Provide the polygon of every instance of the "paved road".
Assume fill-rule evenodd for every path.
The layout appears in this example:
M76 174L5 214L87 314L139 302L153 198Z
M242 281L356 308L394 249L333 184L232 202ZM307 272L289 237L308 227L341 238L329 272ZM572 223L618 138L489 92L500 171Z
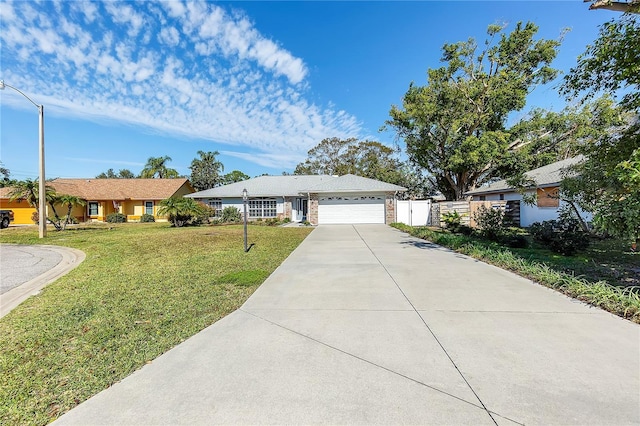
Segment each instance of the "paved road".
M64 247L44 245L26 245L0 244L0 318L8 313L30 296L37 293L46 285L54 281L74 268L85 258L85 254L78 250Z
M640 423L640 326L592 308L504 271L406 235L387 226L319 226L264 283L240 309L165 354L137 372L61 417L57 424L475 424L616 425Z

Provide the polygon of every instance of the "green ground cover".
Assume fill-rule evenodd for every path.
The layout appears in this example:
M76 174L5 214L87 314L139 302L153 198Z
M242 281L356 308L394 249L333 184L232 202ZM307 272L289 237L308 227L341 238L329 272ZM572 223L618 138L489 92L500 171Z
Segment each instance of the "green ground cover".
M567 257L552 252L532 243L529 248L510 248L478 238L451 233L445 230L425 227L412 227L402 224L392 224L397 228L412 235L452 249L475 258L511 271L570 296L606 310L640 324L640 283L637 279L640 275L640 253L632 253L623 242L616 240L606 240L594 241L591 247L575 256Z
M86 252L86 260L67 275L46 287L38 296L30 298L0 320L0 424L46 424L81 402L125 377L184 340L238 308L269 275L313 229L307 228L249 227L249 243L255 244L247 254L243 250L242 225L214 227L171 228L165 223L88 226L59 232L50 232L45 240L38 240L36 228L11 228L0 231L0 243L38 244L42 243L72 247Z

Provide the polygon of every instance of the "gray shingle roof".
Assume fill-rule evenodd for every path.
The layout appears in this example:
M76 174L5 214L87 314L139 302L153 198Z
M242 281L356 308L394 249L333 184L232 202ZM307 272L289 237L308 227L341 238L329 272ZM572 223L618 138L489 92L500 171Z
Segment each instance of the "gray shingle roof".
M241 197L245 187L250 197L289 196L296 196L302 193L313 192L372 192L405 191L405 188L379 181L349 174L340 177L325 175L300 175L278 176L263 176L186 195L192 198L218 198Z
M189 197L196 198L217 198L238 197L242 197L242 191L246 188L250 197L285 196L295 196L309 188L336 177L325 175L290 175L288 176L260 176L255 178L218 187L190 194Z
M557 186L565 176L566 171L565 169L584 160L584 156L578 156L557 162L529 171L525 173L526 178L536 181L537 187ZM507 192L514 189L508 185L506 180L500 180L489 185L466 192L466 195L474 195L499 192Z
M375 192L406 191L406 188L397 185L391 184L373 179L361 177L351 174L347 174L327 181L306 190L303 192L324 193L347 192Z

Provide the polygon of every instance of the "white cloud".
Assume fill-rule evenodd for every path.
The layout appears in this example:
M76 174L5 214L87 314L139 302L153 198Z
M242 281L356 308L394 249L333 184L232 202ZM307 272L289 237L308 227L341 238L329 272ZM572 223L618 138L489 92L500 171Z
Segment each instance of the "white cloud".
M299 163L304 160L305 156L303 155L289 154L277 154L255 153L249 153L229 151L221 151L221 154L237 158L258 164L265 167L277 169L290 169L295 167Z
M160 32L158 36L159 40L164 43L170 47L174 47L178 45L180 38L178 31L173 27L163 27Z
M128 24L129 27L127 31L128 36L135 37L139 32L144 22L143 16L135 12L133 8L128 3L111 1L107 1L103 3L105 9L111 16L115 23Z
M94 2L59 2L55 8L49 2L33 3L23 2L2 4L3 30L0 34L3 60L3 79L47 105L48 111L81 118L106 119L144 126L163 132L243 147L259 154L231 154L263 165L292 166L305 156L307 150L324 138L358 136L361 127L355 117L330 105L318 105L307 100L306 84L307 67L302 59L295 57L276 42L262 36L246 16L228 13L219 6L203 2L119 2L109 1L104 3ZM14 16L5 22L4 16ZM47 75L47 80L35 76Z

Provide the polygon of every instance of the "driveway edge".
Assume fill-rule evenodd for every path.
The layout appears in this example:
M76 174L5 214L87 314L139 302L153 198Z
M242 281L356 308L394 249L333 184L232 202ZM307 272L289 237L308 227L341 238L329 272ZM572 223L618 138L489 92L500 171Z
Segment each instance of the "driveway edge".
M46 272L8 291L0 296L0 319L7 314L30 296L38 294L42 288L68 273L80 264L86 257L85 253L76 249L65 247L49 245L38 245L37 247L45 248L52 251L56 252L62 256L62 260L55 266ZM24 246L19 244L6 244L16 246Z

